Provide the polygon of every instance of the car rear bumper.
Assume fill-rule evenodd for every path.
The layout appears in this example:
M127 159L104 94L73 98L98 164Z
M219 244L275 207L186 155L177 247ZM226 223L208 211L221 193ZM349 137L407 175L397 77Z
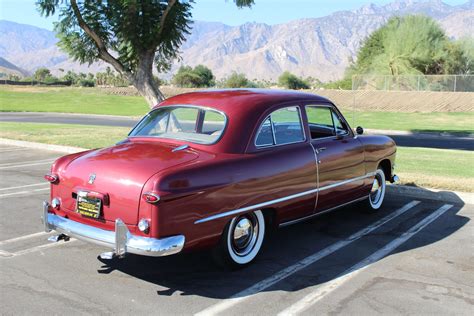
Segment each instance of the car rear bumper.
M185 238L183 235L173 236L159 239L132 235L122 220L117 219L115 223L115 231L109 231L87 225L50 213L49 212L49 203L45 201L43 204L43 218L44 228L46 232L55 231L61 234L79 239L99 245L114 249L115 254L122 255L129 253L148 256L165 256L178 253L184 248Z

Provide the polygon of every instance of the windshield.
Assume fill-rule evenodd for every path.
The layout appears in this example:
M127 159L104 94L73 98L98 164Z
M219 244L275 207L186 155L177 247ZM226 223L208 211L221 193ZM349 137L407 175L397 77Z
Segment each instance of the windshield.
M223 113L210 109L192 106L168 106L155 109L146 115L128 135L132 137L154 137L181 140L201 144L211 144L217 142L220 138L224 130L226 123L226 117Z

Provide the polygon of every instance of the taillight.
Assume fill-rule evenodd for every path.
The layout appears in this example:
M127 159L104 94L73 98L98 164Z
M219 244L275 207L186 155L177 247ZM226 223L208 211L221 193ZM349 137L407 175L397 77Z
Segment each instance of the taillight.
M149 192L145 192L147 193L142 194L142 198L148 203L149 203L153 204L158 202L160 199L160 197L156 194Z
M49 182L52 183L56 183L58 180L58 176L54 174L47 174L43 177Z

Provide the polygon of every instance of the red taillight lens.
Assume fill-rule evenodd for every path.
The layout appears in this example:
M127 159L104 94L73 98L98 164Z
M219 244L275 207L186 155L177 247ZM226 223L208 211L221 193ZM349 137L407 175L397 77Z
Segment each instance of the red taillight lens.
M147 202L152 204L157 203L160 199L160 197L156 194L149 192L142 194L142 198Z
M58 176L54 174L47 174L43 177L49 182L52 183L56 183L58 180Z

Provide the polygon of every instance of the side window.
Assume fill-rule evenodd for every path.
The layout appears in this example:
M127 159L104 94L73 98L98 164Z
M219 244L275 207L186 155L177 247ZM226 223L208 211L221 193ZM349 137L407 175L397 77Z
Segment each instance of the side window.
M259 129L255 142L256 146L261 146L280 145L304 141L304 135L299 107L295 106L280 109L273 112L270 116L266 118Z
M335 135L334 129L333 118L333 113L329 107L306 106L306 111L310 130L312 139L322 138L326 137L330 137Z

